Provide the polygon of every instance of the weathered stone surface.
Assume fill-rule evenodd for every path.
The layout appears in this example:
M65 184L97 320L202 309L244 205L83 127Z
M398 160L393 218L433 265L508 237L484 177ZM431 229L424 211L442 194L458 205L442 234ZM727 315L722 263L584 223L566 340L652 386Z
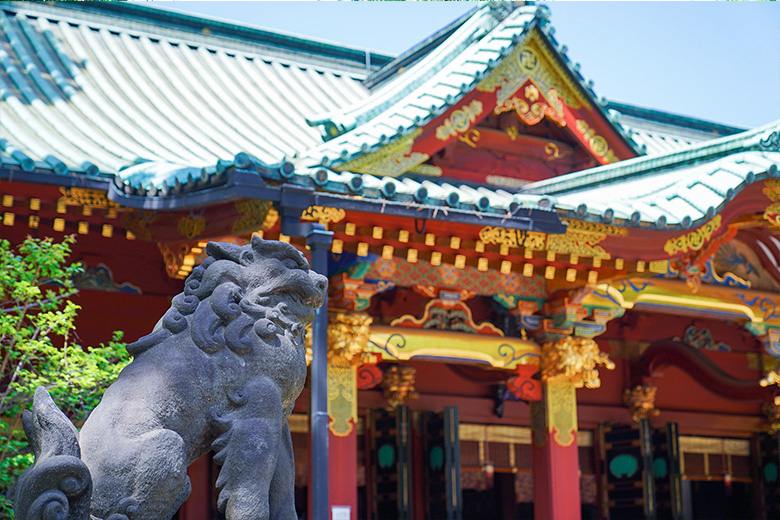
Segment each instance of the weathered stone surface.
M229 520L294 519L294 466L290 433L286 422L306 377L304 335L316 309L324 302L327 279L311 271L303 256L289 245L255 238L249 246L210 242L207 248L208 257L187 279L184 293L178 295L152 333L127 347L135 358L106 393L80 432L81 459L91 474L93 486L91 516L107 520L159 520L171 517L191 492L186 472L187 466L209 450L215 451L215 459L222 467L216 486L220 489L218 504ZM22 486L26 474L20 482L17 504L30 500L29 495L43 492L40 486ZM41 417L62 415L52 404ZM39 460L27 473L34 476L42 470ZM55 518L81 520L89 517L68 515ZM65 428L60 420L52 430ZM34 427L30 438L41 434ZM43 518L29 515L17 519ZM78 461L78 455L66 454Z

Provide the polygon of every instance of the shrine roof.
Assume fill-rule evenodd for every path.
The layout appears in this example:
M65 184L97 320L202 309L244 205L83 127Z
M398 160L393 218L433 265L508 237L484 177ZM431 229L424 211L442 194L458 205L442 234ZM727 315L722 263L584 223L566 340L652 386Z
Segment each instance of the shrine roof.
M620 124L628 133L639 151L646 155L660 155L678 150L697 143L746 131L747 129L713 122L705 120L619 102L610 101L605 105L612 118Z
M371 86L371 95L354 104L311 119L310 124L321 127L326 142L309 151L295 163L307 166L324 166L336 168L411 134L440 116L459 103L522 42L533 33L538 34L551 56L573 81L572 86L608 123L629 148L635 148L626 130L602 107L608 102L594 93L592 81L586 81L580 72L580 65L571 61L566 54L567 49L554 38L555 30L549 22L550 12L548 6L529 3L518 7L511 3L485 4L468 13L370 76L365 83Z
M692 145L664 155L640 157L526 185L521 192L527 195L547 195L556 209L577 218L630 226L652 225L660 229L675 227L688 228L713 217L745 187L764 178L780 176L780 120L757 129Z
M387 55L311 39L125 3L97 2L53 4L38 2L4 2L0 9L0 107L2 111L1 162L20 165L23 170L52 170L58 174L112 175L127 167L144 162L168 163L168 169L212 167L220 160L231 160L242 151L267 162L277 162L322 142L318 131L306 125L306 116L352 104L369 94L362 82L374 68L391 60Z
M165 200L166 209L191 204L179 201L195 193L203 205L218 196L234 170L254 174L259 185L277 186L285 182L374 203L384 211L385 204L459 211L511 218L518 209L556 210L564 216L625 226L687 227L719 211L746 185L778 171L777 124L701 143L705 138L736 132L741 129L599 100L555 39L545 6L484 3L397 58L315 40L129 4L4 2L0 8L0 168L16 179L73 185L96 179L114 198L131 207L149 207L145 199ZM633 130L634 145L645 144L649 155L528 185L520 192L409 174L396 178L336 171L338 166L412 132L449 109L491 71L530 30L536 32L596 111L612 121L615 131L628 140L613 111L619 111L625 125ZM336 132L328 142L306 119Z

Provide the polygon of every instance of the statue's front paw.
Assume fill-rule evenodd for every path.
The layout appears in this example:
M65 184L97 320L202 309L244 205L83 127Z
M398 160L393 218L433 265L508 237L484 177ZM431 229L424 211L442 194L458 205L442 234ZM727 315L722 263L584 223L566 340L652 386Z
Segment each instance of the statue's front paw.
M263 501L258 497L256 492L252 494L251 490L236 490L234 493L224 489L219 494L217 505L219 510L225 514L227 520L269 520L269 505L267 500Z

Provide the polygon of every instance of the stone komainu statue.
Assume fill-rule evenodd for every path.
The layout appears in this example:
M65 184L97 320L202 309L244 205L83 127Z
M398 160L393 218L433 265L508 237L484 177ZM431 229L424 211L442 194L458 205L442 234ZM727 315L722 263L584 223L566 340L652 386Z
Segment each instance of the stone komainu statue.
M149 334L127 347L135 360L124 369L78 433L42 387L37 390L32 412L26 411L22 422L36 456L35 464L23 474L18 484L15 506L16 520L163 520L171 517L191 492L186 466L211 449L222 467L216 484L219 490L218 507L230 520L295 519L293 449L287 419L306 379L304 332L325 297L327 278L310 271L307 261L292 245L255 238L246 247L227 243L208 243L208 257L186 280L184 293L175 296L168 311Z

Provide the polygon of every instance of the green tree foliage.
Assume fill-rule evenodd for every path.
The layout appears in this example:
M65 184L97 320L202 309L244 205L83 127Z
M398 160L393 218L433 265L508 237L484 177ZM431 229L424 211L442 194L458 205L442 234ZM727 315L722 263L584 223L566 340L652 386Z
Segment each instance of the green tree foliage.
M71 235L58 244L51 239L28 238L15 250L7 240L0 241L0 518L13 518L10 490L23 470L34 461L21 426L22 411L31 406L34 392L39 385L45 387L58 405L78 426L99 402L105 389L113 382L130 359L121 341L122 333L115 332L111 341L98 347L84 348L75 342L75 319L80 308L70 299L77 293L71 278L83 270L80 264L69 264L68 259L74 239Z

